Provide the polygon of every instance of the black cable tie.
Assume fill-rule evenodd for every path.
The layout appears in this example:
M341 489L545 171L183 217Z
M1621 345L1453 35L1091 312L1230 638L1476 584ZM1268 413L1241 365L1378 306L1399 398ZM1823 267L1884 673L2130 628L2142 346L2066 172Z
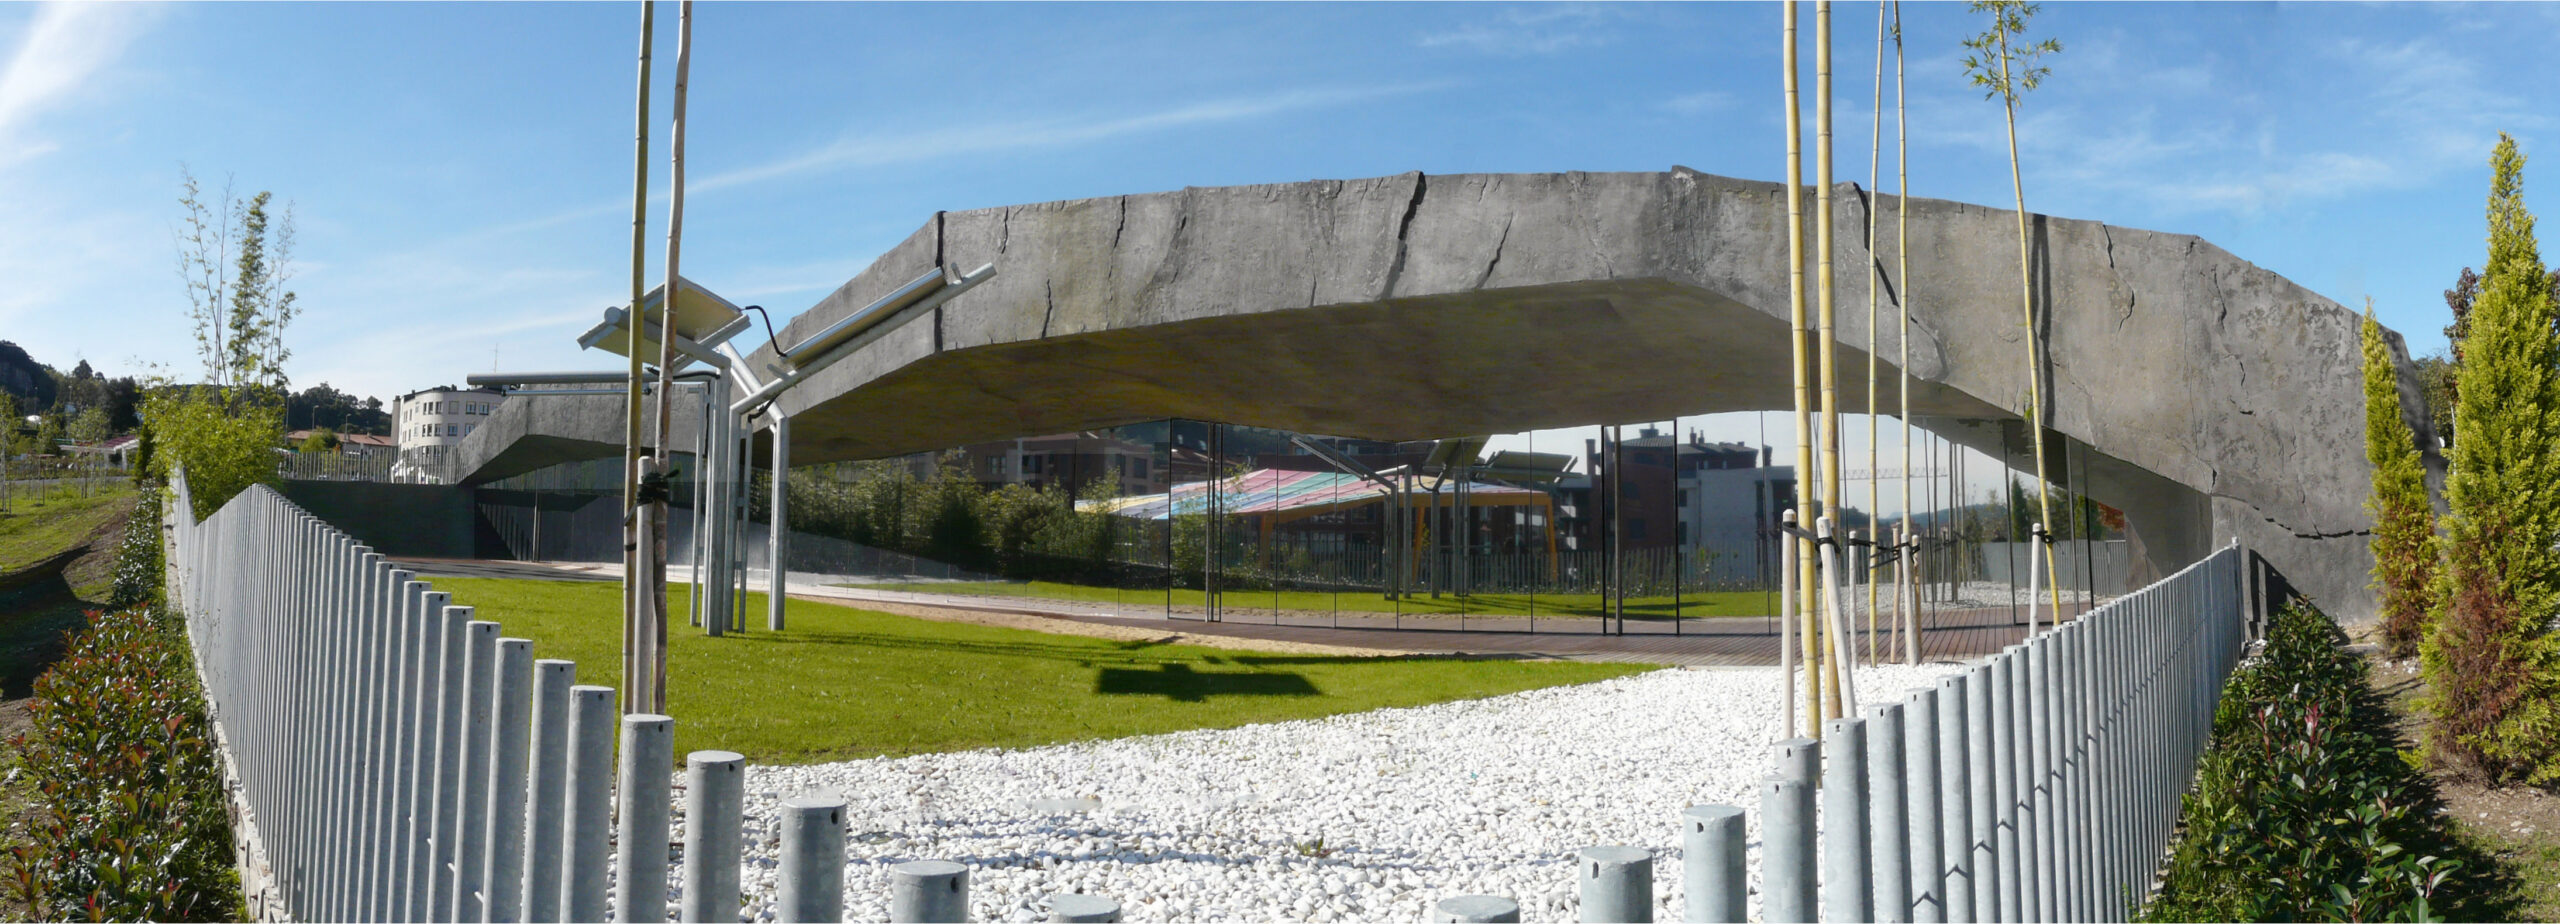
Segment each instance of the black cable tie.
M635 504L648 504L669 502L672 498L670 482L664 473L654 471L641 477L635 496Z

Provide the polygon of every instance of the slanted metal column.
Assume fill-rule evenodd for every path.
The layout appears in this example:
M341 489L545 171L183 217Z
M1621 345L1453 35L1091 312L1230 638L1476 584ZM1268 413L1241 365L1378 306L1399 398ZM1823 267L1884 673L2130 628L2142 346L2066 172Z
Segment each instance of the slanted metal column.
M785 629L785 603L787 586L788 520L787 474L789 469L789 418L776 410L770 412L772 437L771 456L772 479L770 489L768 555L769 575L768 604L768 628L774 632Z

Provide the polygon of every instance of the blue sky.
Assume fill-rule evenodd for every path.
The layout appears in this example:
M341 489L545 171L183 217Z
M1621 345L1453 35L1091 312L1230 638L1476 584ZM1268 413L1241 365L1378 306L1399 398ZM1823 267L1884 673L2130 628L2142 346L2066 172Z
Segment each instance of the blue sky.
M1425 172L1695 169L1770 181L1783 172L1777 4L939 4L701 4L695 12L685 274L735 299L795 315L939 210L1214 185ZM110 373L196 369L173 264L178 168L292 200L300 228L291 378L384 397L484 370L602 366L570 341L627 287L635 3L0 5L0 336L61 367L83 357ZM2067 45L2021 117L2028 205L2039 211L2200 236L2350 306L2369 295L2421 353L2442 345L2441 289L2483 253L2487 152L2501 129L2540 155L2560 72L2549 52L2560 9L2542 5L2047 4L2034 29ZM2010 196L1999 109L1964 82L1958 41L1980 25L1957 4L1907 6L1913 194L2005 205ZM1836 129L1843 179L1865 178L1876 7L1837 6ZM663 191L675 5L662 5L650 182ZM2527 172L2529 202L2560 208L2539 166ZM664 201L651 207L652 262L663 252Z

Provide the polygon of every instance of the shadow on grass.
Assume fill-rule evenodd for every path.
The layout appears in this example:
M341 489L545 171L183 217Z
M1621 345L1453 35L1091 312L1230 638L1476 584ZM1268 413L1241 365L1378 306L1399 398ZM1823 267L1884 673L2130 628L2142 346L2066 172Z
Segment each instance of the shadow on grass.
M1202 702L1212 695L1237 696L1317 696L1321 693L1303 674L1282 672L1195 672L1188 663L1164 663L1155 671L1109 668L1100 670L1095 687L1096 693L1106 695L1147 695L1162 696L1177 702Z
M2373 763L2409 800L2408 824L2396 836L2407 851L2420 856L2434 855L2458 863L2457 870L2438 894L2434 910L2442 919L2452 921L2523 921L2529 897L2518 873L2492 850L2460 831L2446 811L2446 804L2433 779L2398 756L2416 748L2401 732L2387 697L2367 681L2353 697L2351 726L2370 735L2387 748ZM2343 633L2332 630L2341 648L2348 643ZM2369 672L2370 665L2358 658L2359 668Z
M1116 641L1097 640L1082 644L1029 642L1001 642L942 639L874 633L759 633L724 635L723 640L772 644L803 644L1019 658L1066 662L1087 666L1105 665L1158 666L1198 664L1264 667L1432 662L1525 661L1540 660L1536 655L1513 653L1451 655L1429 654L1365 656L1317 655L1196 654L1166 650L1172 643L1148 640Z

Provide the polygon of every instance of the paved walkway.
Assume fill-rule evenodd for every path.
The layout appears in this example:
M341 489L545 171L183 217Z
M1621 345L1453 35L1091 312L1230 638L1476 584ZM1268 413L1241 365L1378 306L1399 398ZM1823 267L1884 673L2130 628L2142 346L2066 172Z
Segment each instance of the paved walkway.
M1604 632L1601 620L1590 618L1463 617L1255 610L1231 602L1218 622L1134 599L1126 606L1022 597L889 591L833 586L859 582L859 576L817 576L803 581L795 572L794 597L837 603L875 602L1040 616L1088 623L1174 630L1186 633L1400 651L1730 667L1775 666L1780 642L1775 621L1767 618L1628 619L1621 632ZM2027 635L2008 607L1941 610L1923 623L1921 654L1925 661L1961 661L1993 653ZM594 581L619 581L619 565L406 558L398 563L423 575ZM689 582L690 569L670 565L671 581ZM751 574L750 588L764 585L764 575ZM1885 632L1888 658L1899 653ZM1863 650L1864 631L1855 638Z

